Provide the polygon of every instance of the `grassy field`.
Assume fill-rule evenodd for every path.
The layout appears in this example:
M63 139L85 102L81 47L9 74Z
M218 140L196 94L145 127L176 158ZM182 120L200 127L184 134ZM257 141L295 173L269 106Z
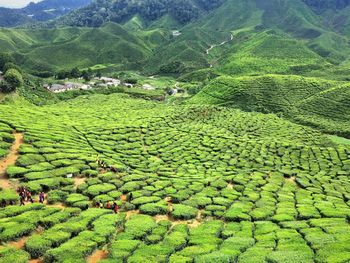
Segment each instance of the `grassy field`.
M343 140L331 138L315 130L282 119L272 114L250 113L230 108L198 105L188 106L172 106L131 97L125 94L88 95L40 107L14 99L0 106L0 157L6 156L14 139L12 133L14 129L25 136L16 164L7 168L7 174L12 182L26 186L34 193L46 191L49 205L34 204L22 207L14 206L0 209L0 262L27 262L29 258L38 258L48 262L83 262L95 251L104 251L106 258L104 262L211 262L342 262L350 261L349 247L350 187L348 176L350 169L350 147ZM111 210L92 208L94 201L117 201L122 211L115 216ZM0 195L8 200L16 200L16 194L10 189L3 189ZM10 244L17 239L24 240L24 246L17 248Z

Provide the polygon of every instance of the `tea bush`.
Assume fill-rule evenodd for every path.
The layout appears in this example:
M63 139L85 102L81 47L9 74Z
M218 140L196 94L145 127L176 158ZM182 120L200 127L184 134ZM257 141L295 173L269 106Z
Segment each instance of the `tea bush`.
M0 208L0 240L5 243L29 235L24 249L33 257L42 257L48 262L82 262L97 249L108 248L109 257L105 262L138 262L142 261L181 262L291 262L328 262L347 261L350 230L346 220L350 217L350 187L348 175L350 171L350 149L348 144L336 142L328 136L305 126L294 124L275 115L241 111L224 107L193 105L172 105L132 98L124 94L87 95L49 105L35 107L24 103L19 107L8 104L0 104L0 158L8 153L14 140L13 127L24 135L24 142L21 146L16 164L7 167L7 175L36 194L44 190L49 204L61 203L69 207L60 209L37 204ZM115 216L112 210L91 208L94 202L117 201L121 213ZM1 189L0 195L9 201L19 199L14 191ZM27 253L17 257L27 259Z

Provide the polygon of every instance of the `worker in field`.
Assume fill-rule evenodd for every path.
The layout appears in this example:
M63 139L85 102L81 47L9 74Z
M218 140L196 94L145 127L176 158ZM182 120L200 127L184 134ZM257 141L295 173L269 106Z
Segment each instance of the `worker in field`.
M45 197L45 196L44 192L40 192L39 195L39 201L40 203L44 203Z
M3 198L1 201L1 207L4 207L2 208L6 207L7 204L5 200Z
M20 206L24 206L25 204L25 198L23 192L21 192L20 195Z
M111 205L109 200L106 205L107 210L108 209L111 209Z
M115 214L117 214L119 210L119 207L115 201L113 204L113 210Z
M127 201L130 202L132 200L133 196L132 192L130 192L127 196Z

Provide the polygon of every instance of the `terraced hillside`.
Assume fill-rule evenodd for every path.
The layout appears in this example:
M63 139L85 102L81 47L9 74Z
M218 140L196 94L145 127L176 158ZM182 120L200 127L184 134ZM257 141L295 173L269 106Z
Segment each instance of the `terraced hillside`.
M15 165L7 167L5 180L28 187L34 194L44 190L48 197L48 205L36 204L22 206L10 206L0 209L0 262L11 262L15 256L17 262L26 262L31 258L46 262L84 262L97 257L109 262L214 262L346 262L350 260L350 228L348 222L350 216L349 145L334 143L320 132L283 120L272 114L248 113L229 108L210 106L173 106L114 94L85 96L51 105L39 107L20 101L0 106L1 136L1 157L6 156L14 140L12 133L16 130L24 136ZM92 208L96 201L116 201L120 207L120 214L114 215L111 210ZM15 190L3 189L0 194L6 201L17 200Z
M239 108L246 111L254 111L268 113L276 113L301 123L316 127L327 133L332 133L348 137L350 136L349 123L350 109L350 105L347 99L350 91L349 85L345 82L330 81L317 78L308 78L297 76L266 75L257 77L241 77L237 78L222 76L215 79L198 94L191 99L192 103L230 106L235 108Z

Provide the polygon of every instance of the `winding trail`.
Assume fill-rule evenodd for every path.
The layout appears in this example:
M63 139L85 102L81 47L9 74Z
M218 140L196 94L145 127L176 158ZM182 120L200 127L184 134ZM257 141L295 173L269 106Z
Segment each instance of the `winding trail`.
M15 140L10 150L10 152L4 159L0 160L0 187L4 189L12 189L16 190L17 186L14 182L10 181L6 176L6 171L8 167L8 166L13 165L15 164L19 156L18 150L23 143L23 134L16 132L13 133Z
M209 55L211 50L217 47L223 46L224 45L232 41L233 41L234 36L233 36L232 32L230 35L230 39L222 42L219 44L212 45L207 49L206 50L206 54ZM210 68L214 67L212 66L214 65L210 64Z

